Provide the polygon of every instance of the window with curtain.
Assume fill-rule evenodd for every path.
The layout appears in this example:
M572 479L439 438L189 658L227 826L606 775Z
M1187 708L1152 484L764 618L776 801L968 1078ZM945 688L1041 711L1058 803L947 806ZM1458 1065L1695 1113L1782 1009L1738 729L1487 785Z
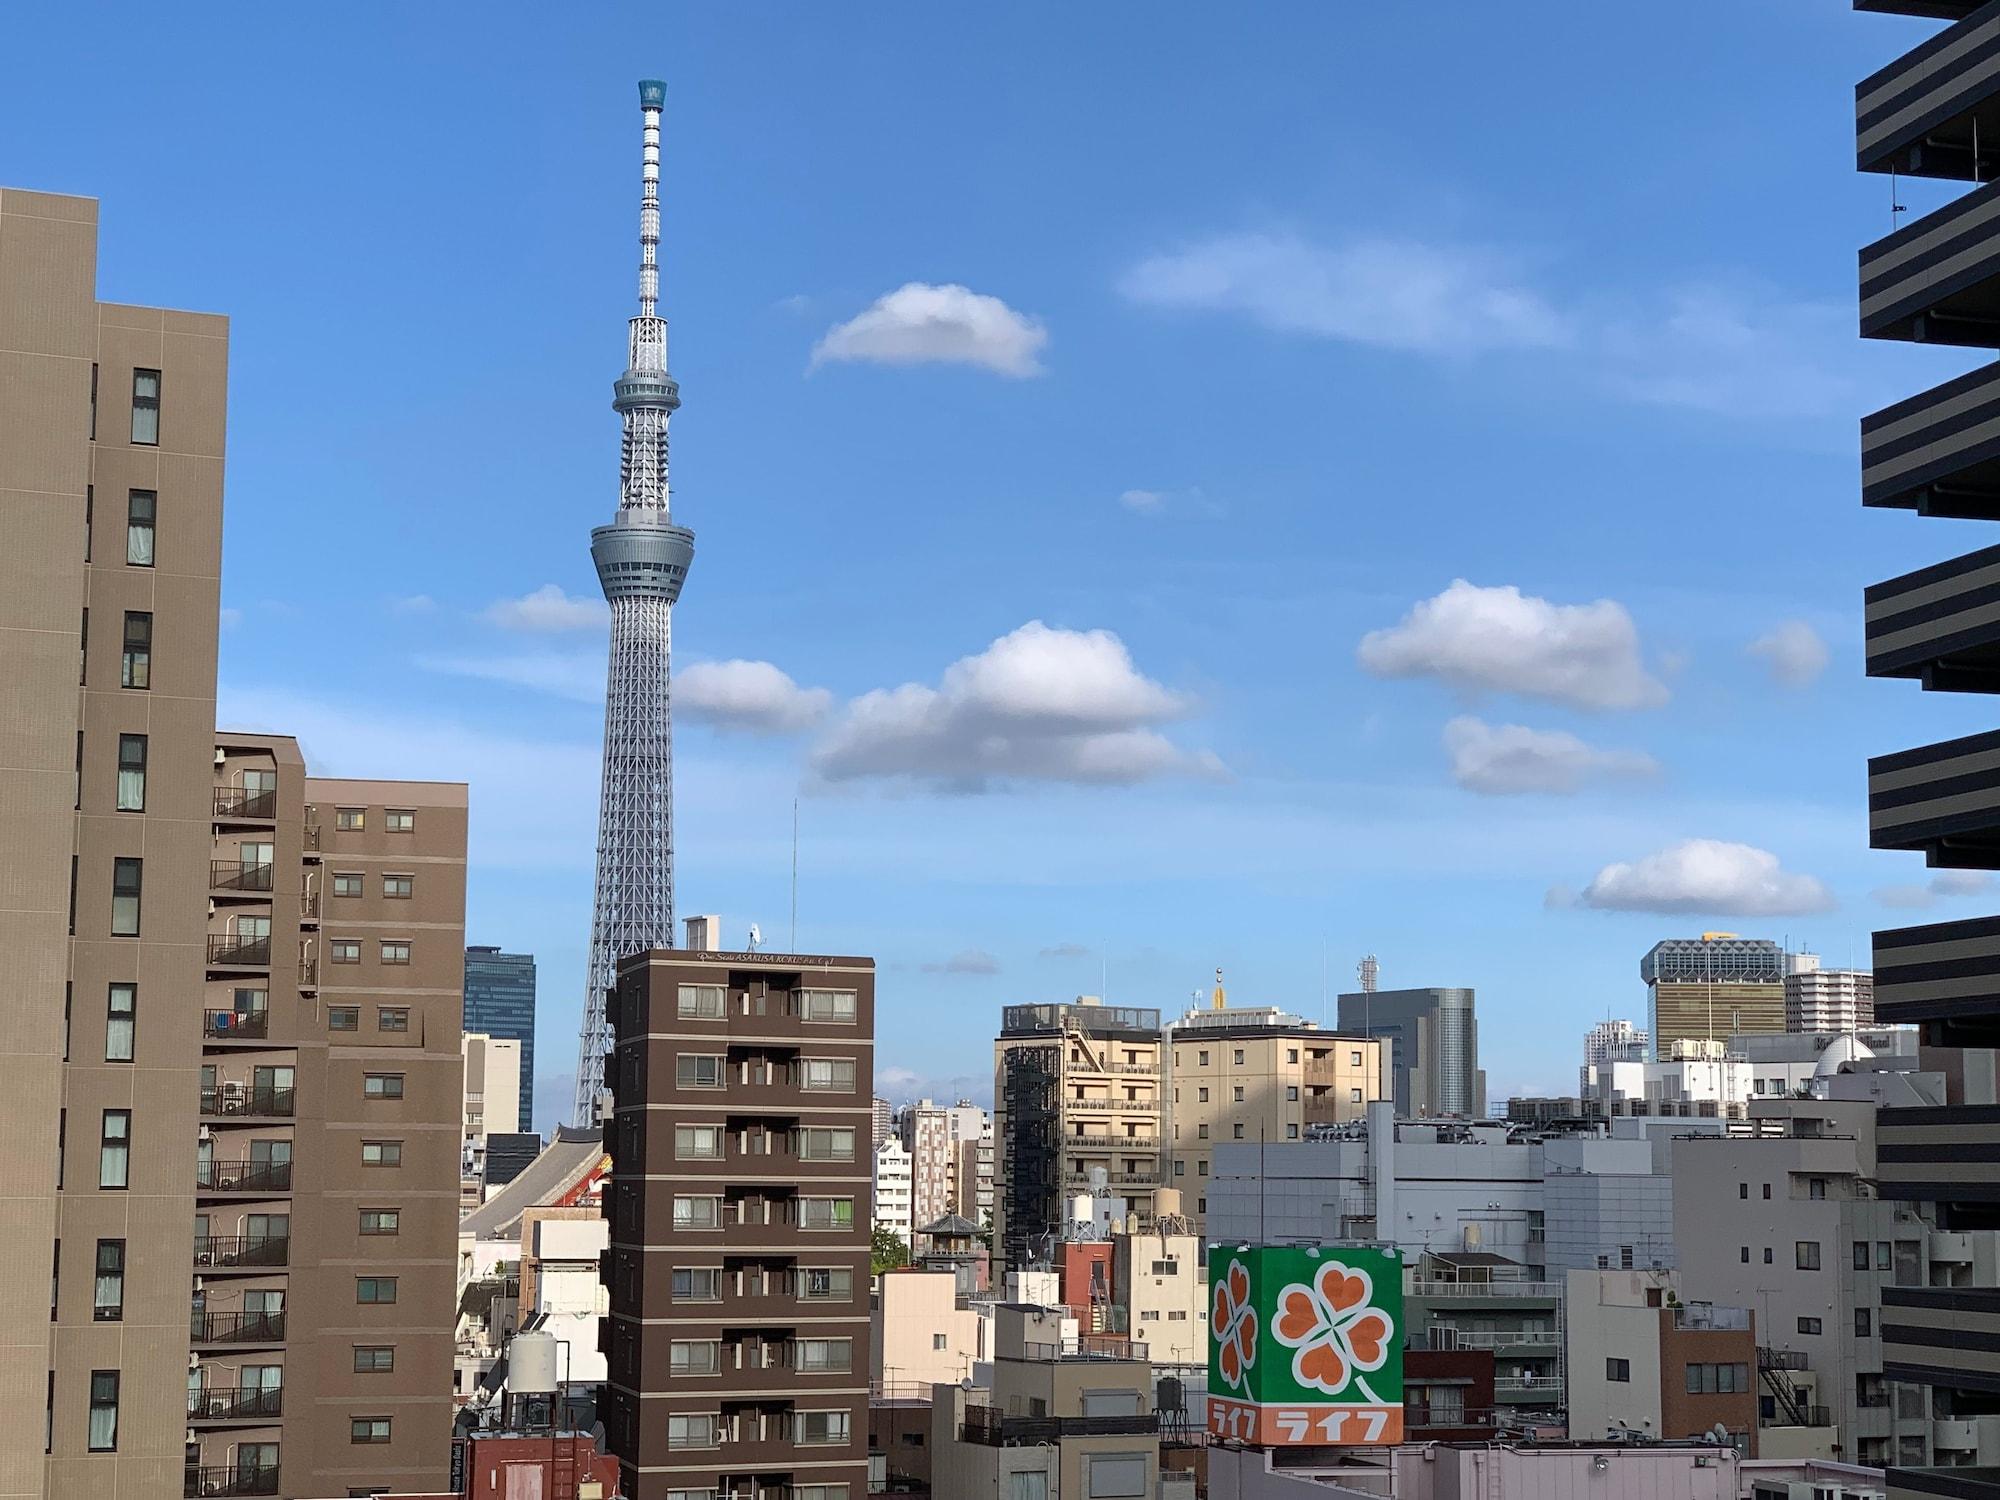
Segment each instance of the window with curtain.
M90 1376L88 1447L91 1452L111 1452L117 1449L120 1373L115 1370L95 1370Z
M1124 1497L1143 1497L1146 1493L1146 1458L1144 1454L1087 1455L1083 1489L1087 1500L1120 1500Z
M134 1054L136 1015L136 985L129 983L112 983L108 991L105 1061L131 1062Z
M100 1188L122 1190L128 1187L131 1111L124 1109L104 1110L102 1117L100 1151Z
M112 892L111 932L113 936L140 936L143 861L137 858L116 858L114 862Z
M143 690L150 688L150 654L153 630L153 614L149 611L126 611L124 617L121 669L121 687Z
M161 373L158 369L135 369L133 373L131 431L131 443L138 445L156 446L159 442Z
M818 1091L852 1092L855 1086L855 1062L850 1059L807 1058L803 1061L802 1082L805 1089Z
M155 525L157 496L153 491L131 490L128 497L127 565L151 567L154 562Z
M146 804L148 737L142 734L120 734L118 745L116 809L120 811L144 811Z
M95 1321L121 1321L123 1311L126 1242L122 1239L102 1239L97 1241L93 1301L93 1317Z

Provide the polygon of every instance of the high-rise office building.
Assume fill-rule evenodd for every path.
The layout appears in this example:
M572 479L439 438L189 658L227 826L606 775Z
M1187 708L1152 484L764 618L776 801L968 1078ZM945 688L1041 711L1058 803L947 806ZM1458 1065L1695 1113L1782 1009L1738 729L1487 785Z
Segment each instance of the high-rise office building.
M609 1373L603 1416L627 1500L660 1500L692 1494L738 1500L778 1494L859 1500L868 1486L870 1172L874 967L870 958L654 951L624 960L614 1001L613 1116L610 1130Z
M948 1110L926 1098L905 1107L898 1119L899 1137L909 1157L913 1227L934 1223L948 1212L953 1190L952 1120ZM913 1250L926 1250L928 1245L913 1245Z
M660 126L665 84L647 80L639 85L642 114L642 189L638 312L629 322L628 367L614 385L614 407L622 419L620 505L613 523L593 529L591 552L612 615L593 918L573 1112L573 1123L586 1126L596 1120L609 1029L604 1012L618 960L631 953L674 946L670 653L671 617L693 555L693 533L669 516L668 421L680 404L677 384L667 373L667 323L658 310Z
M1608 1062L1645 1061L1650 1054L1648 1032L1626 1020L1606 1020L1593 1026L1584 1039L1583 1064L1586 1068Z
M1801 953L1789 955L1784 981L1787 1032L1813 1034L1856 1031L1875 1025L1873 975L1867 971L1823 969L1817 954Z
M520 1074L517 1116L512 1124L489 1116L489 1130L533 1131L532 1119L534 1086L537 979L536 963L533 954L504 952L496 946L473 946L466 948L463 1029L467 1032L517 1040L520 1044Z
M1709 932L1692 939L1667 939L1655 944L1641 959L1640 974L1648 989L1650 1032L1656 1058L1668 1058L1676 1041L1725 1041L1734 1035L1785 1031L1785 955L1777 943L1763 939L1745 939L1731 933Z
M1338 1029L1343 1035L1377 1037L1388 1043L1391 1093L1399 1116L1455 1115L1480 1118L1486 1111L1486 1079L1478 1061L1478 1033L1474 991L1469 988L1419 988L1346 993L1338 996Z
M1007 1006L995 1048L996 1154L994 1241L1010 1269L1023 1269L1065 1222L1068 1195L1091 1188L1097 1172L1140 1222L1151 1222L1158 1187L1164 1103L1162 1081L1164 1037L1158 1009L1106 1006L1097 996L1081 996L1073 1003Z
M1861 169L1974 184L1967 190L1860 251L1860 332L1866 337L2000 349L1999 185L1988 184L1992 104L2000 92L1992 52L2000 17L1974 0L1866 0L1856 8L1944 19L1953 23L1861 82L1856 91L1857 162ZM2000 1115L1989 1048L2000 1045L2000 918L1984 917L1877 932L1874 942L1874 1001L1878 1022L1921 1024L1926 1049L1977 1049L1949 1058L1948 1104L1926 1108L1884 1108L1878 1116L1875 1191L1908 1211L1907 1234L1956 1251L1964 1231L1993 1225L2000 1210ZM1861 501L1931 516L2000 521L1994 457L2000 450L2000 364L1990 362L1862 419ZM2000 630L1986 598L2000 571L2000 555L1989 546L1870 587L1865 592L1865 651L1869 676L1914 678L1925 690L1991 692L1999 688ZM1934 1428L1980 1427L2000 1392L2000 1297L1989 1261L1961 1267L1951 1284L1900 1275L1881 1291L1882 1368L1886 1381L1927 1388ZM2000 870L2000 795L1992 769L2000 733L1986 732L1882 755L1869 762L1869 825L1873 848L1921 851L1932 868ZM1989 1467L1915 1474L1891 1467L1885 1481L1889 1496L2000 1496L2000 1482Z

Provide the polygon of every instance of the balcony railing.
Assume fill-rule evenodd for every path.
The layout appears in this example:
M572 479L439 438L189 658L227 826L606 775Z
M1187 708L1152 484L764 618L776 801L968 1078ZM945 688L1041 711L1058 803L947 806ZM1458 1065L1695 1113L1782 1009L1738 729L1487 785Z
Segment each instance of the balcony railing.
M322 844L321 826L317 824L307 824L303 830L302 847L307 852L317 852L321 850Z
M1673 1324L1676 1329L1692 1331L1712 1330L1745 1331L1751 1327L1750 1314L1747 1308L1695 1302L1678 1304L1673 1308Z
M206 1009L203 1014L203 1037L214 1039L265 1039L268 1034L268 1011L240 1011L229 1009Z
M1061 1138L1064 1149L1072 1153L1113 1155L1135 1152L1157 1152L1161 1143L1157 1137L1145 1136L1088 1136L1070 1135Z
M237 1084L224 1084L218 1087L201 1089L199 1100L200 1114L212 1116L266 1116L288 1119L294 1115L295 1091L292 1087L248 1086Z
M1769 1348L1760 1346L1757 1351L1759 1370L1777 1370L1802 1371L1808 1368L1806 1355L1800 1351Z
M1160 1185L1158 1171L1154 1170L1141 1173L1106 1172L1103 1179L1109 1186L1140 1186L1151 1187ZM1091 1172L1066 1172L1064 1182L1073 1187L1089 1186L1093 1180Z
M1158 1113L1162 1106L1157 1099L1064 1098L1060 1102L1060 1108L1071 1113L1092 1113L1100 1111L1139 1111Z
M284 1312L247 1312L239 1311L217 1312L195 1311L191 1313L190 1338L195 1343L275 1344L284 1342L286 1333L286 1316Z
M204 1497L273 1496L279 1494L279 1471L276 1466L264 1467L239 1466L187 1468L184 1480L184 1500L200 1500Z
M273 790L252 791L241 787L216 787L213 792L213 816L268 821L275 819L277 793Z
M292 1181L292 1163L263 1161L208 1161L197 1162L197 1190L219 1192L289 1192Z
M1495 1298L1561 1298L1565 1292L1564 1284L1555 1282L1523 1280L1453 1281L1417 1279L1408 1284L1407 1293L1411 1298L1460 1298L1473 1300Z
M289 1235L235 1236L196 1235L193 1247L194 1264L199 1267L274 1267L288 1265Z
M967 1406L965 1422L960 1427L960 1440L987 1446L1027 1445L1055 1442L1065 1437L1156 1435L1160 1426L1157 1412L1114 1416L1055 1416L1037 1417L1011 1416L991 1406Z
M208 963L213 966L228 966L268 968L270 964L271 942L268 936L250 937L233 934L211 934L208 939Z
M310 921L318 919L321 913L321 893L315 889L301 891L300 912L301 918Z
M211 1388L188 1391L187 1413L190 1419L198 1421L258 1421L280 1417L282 1413L282 1388Z
M246 863L235 861L211 860L211 889L256 892L270 892L273 888L274 863Z

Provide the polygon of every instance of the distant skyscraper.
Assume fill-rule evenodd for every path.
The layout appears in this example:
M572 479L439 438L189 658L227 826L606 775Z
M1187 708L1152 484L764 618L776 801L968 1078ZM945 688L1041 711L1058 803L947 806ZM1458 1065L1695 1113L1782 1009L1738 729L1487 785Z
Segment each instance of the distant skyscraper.
M520 1093L518 1117L513 1126L520 1133L531 1133L534 1080L537 963L532 954L503 952L496 946L468 946L465 955L463 1030L520 1041ZM505 1129L507 1121L491 1120L491 1129Z
M1709 932L1697 938L1662 940L1641 960L1641 976L1649 991L1650 1032L1656 1058L1669 1057L1674 1042L1685 1040L1725 1040L1733 1035L1785 1031L1785 955L1777 943L1766 939L1743 939L1732 933Z
M1786 1031L1809 1034L1852 1031L1875 1024L1874 977L1868 971L1822 969L1817 954L1801 953L1790 955L1784 982Z
M646 80L639 85L643 120L641 242L638 313L630 320L628 368L614 384L614 404L623 426L619 513L613 523L593 529L591 551L611 616L594 910L573 1112L574 1124L589 1125L597 1116L605 1053L612 1040L604 1003L621 957L674 946L670 669L671 615L693 556L693 532L670 521L667 425L680 403L677 384L667 373L667 322L658 313L660 126L665 84Z
M1344 993L1338 997L1337 1028L1343 1034L1386 1038L1391 1044L1390 1071L1397 1114L1407 1116L1442 1115L1483 1116L1486 1108L1485 1076L1478 1063L1478 1032L1472 988L1419 988Z

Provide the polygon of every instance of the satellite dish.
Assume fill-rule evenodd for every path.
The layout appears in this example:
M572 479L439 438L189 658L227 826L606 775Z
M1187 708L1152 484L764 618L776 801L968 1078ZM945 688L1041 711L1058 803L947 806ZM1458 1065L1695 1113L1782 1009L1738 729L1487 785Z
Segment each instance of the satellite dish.
M752 922L749 927L748 942L748 951L754 952L758 951L761 941L761 931L759 925Z

